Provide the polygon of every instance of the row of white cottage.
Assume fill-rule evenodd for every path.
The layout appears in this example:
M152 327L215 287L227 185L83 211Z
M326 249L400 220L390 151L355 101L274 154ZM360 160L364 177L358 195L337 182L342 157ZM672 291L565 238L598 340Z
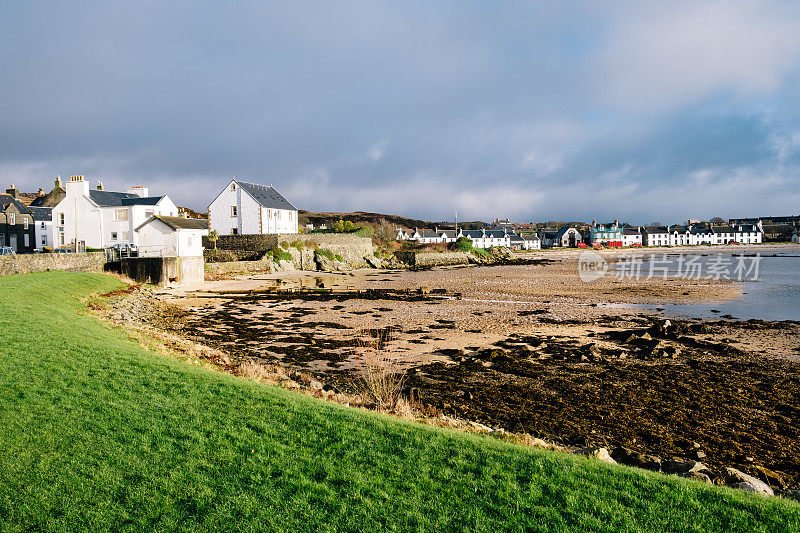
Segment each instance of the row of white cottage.
M412 230L398 229L397 234L397 240L416 241L423 244L438 243L451 243L462 237L471 239L474 248L506 247L512 249L521 249L528 250L541 248L541 241L538 235L532 234L521 235L506 229L473 230L453 229L416 229Z
M732 243L751 244L759 244L763 242L763 227L760 221L756 224L746 224L723 226L707 226L695 225L689 226L677 225L663 226L621 227L621 240L623 246L669 246L702 245L719 245Z
M40 241L56 248L70 247L79 249L92 248L106 248L129 243L138 246L140 255L161 255L202 256L202 237L215 229L219 235L271 233L298 233L298 211L272 187L244 182L232 179L209 206L209 221L180 217L178 207L167 195L150 196L147 188L139 186L130 188L126 193L106 191L100 182L94 190L82 175L71 176L62 189L63 198L52 208L51 217L41 223L42 231L50 234ZM62 184L58 178L56 189Z

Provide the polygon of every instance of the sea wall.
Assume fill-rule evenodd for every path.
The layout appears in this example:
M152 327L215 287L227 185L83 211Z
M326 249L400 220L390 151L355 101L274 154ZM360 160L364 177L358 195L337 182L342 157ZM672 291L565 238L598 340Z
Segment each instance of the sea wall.
M204 277L204 262L201 256L195 257L144 257L124 258L119 261L106 263L105 270L126 276L139 283L145 283L157 285L165 285L171 283L176 283L180 284L203 281Z
M292 255L296 268L306 270L316 270L314 259L314 248L330 250L334 255L342 256L342 261L350 268L365 268L367 264L364 258L373 256L373 247L371 238L349 234L331 233L333 234L313 233L311 234L249 235L229 235L219 236L215 246L219 249L228 251L237 262L247 262L260 260L268 250L275 248L279 246ZM213 254L214 244L205 236L202 243L206 249L204 253L207 259ZM300 240L304 245L298 247L290 246Z
M465 253L453 251L449 252L421 251L423 252L409 251L397 251L394 256L400 261L412 267L421 268L449 265L469 264L469 256Z
M103 272L105 261L105 252L91 252L79 254L55 254L51 253L31 254L23 254L11 256L0 256L0 275L5 275L56 270L78 272Z

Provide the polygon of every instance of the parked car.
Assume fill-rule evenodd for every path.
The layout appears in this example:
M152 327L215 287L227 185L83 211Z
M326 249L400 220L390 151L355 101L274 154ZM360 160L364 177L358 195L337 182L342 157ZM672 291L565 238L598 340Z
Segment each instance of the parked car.
M119 243L111 246L110 248L117 257L138 257L138 248L134 244L130 243Z
M7 255L16 255L15 251L10 247L6 246L2 246L4 247L0 247L0 256Z

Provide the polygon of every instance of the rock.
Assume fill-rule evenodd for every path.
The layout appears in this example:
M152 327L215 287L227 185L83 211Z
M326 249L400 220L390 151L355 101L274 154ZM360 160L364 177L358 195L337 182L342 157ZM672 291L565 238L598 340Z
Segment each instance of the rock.
M691 472L698 472L708 470L708 468L700 462L674 457L668 460L667 460L662 463L662 470L667 474L685 475Z
M639 339L647 341L652 341L653 339L653 337L648 333L644 333Z
M770 496L774 496L774 492L768 484L735 468L730 467L726 468L726 474L739 482L733 486L751 492Z
M616 464L616 462L610 455L607 449L602 447L590 447L577 450L573 453L588 456L610 464Z
M789 490L782 492L781 497L794 500L796 501L800 501L800 490L795 489Z
M660 457L644 454L623 447L614 449L611 457L619 463L629 466L633 466L654 471L661 471L662 466Z
M755 469L763 476L771 487L776 487L780 490L785 490L788 485L787 481L784 478L780 473L773 471L762 466L755 465Z
M364 259L367 264L368 265L373 268L378 269L382 267L383 265L381 260L373 256L365 256Z
M282 382L281 383L282 386L287 389L294 390L298 390L302 388L302 386L297 382L293 380L289 379Z
M701 481L712 485L712 480L706 473L702 472L690 472L683 476L688 479L692 479L697 481Z
M309 387L313 390L322 390L324 385L320 382L316 380L312 379L309 384Z

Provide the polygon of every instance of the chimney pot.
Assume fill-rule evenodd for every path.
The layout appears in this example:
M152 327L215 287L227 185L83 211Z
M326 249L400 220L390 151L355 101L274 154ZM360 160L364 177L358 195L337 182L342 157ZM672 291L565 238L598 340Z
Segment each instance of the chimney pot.
M97 190L102 191L104 189L102 181L98 181L97 188Z

